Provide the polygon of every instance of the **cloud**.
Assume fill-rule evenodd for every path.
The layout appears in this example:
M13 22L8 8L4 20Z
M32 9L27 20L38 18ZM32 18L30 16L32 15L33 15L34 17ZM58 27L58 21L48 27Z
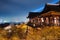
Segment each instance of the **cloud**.
M1 24L3 20L0 18L0 22Z
M18 21L25 21L26 20L26 17L28 13L31 11L34 11L34 12L41 11L42 8L41 8L43 4L44 5L45 3L54 3L57 2L57 0L0 0L0 18L1 16L5 18L5 17L8 17L8 19L6 19L6 20L9 20L9 21L12 20L11 18L19 16L19 18L16 18L16 19L19 19ZM4 19L5 20L5 19ZM10 19L10 20L9 19Z

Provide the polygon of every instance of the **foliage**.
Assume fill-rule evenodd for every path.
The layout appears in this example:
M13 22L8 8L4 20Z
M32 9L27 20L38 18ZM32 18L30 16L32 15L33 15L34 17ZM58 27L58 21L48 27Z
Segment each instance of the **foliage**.
M60 40L60 27L56 26L47 27L49 26L47 26L43 28L39 28L38 26L38 28L34 28L26 25L27 24L20 24L22 25L12 26L12 28L8 30L1 29L0 27L0 40L25 40L23 39L30 40ZM10 30L11 30L11 32L7 32Z

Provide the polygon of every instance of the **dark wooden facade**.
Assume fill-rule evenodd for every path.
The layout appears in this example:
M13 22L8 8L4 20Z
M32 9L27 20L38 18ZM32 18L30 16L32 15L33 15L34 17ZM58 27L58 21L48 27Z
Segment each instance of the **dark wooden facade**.
M29 23L28 24L32 26L60 26L60 4L46 4L45 7L42 12L29 12L29 14L27 18L29 18Z

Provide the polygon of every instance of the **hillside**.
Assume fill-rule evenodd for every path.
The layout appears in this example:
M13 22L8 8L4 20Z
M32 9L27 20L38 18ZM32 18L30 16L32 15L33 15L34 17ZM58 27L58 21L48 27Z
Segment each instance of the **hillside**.
M16 27L14 26L12 26L12 28L7 30L3 29L0 28L0 40L60 40L60 27L54 26L49 27L47 26L43 28L33 28L25 24L20 24L22 25L16 25Z

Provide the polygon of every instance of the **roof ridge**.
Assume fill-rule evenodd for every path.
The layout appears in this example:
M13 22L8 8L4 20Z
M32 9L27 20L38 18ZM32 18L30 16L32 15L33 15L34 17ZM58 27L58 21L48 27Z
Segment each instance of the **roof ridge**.
M46 3L46 5L48 5L59 6L60 4L55 3L57 4Z

